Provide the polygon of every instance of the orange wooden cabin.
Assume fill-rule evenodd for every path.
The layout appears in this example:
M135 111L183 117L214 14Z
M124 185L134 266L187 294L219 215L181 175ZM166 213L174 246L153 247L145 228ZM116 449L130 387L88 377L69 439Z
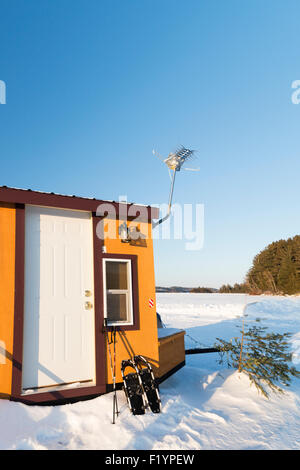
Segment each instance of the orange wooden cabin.
M163 380L185 364L184 332L158 335L156 312L153 244L152 239L152 220L158 218L158 209L148 206L143 206L10 188L0 186L0 397L31 404L58 404L97 396L112 390L112 379L108 346L112 327L116 326L116 385L121 386L122 380L120 368L122 360L141 353L151 362L158 381ZM121 228L130 233L128 226L133 229L136 236L120 238ZM104 328L105 318L108 326Z

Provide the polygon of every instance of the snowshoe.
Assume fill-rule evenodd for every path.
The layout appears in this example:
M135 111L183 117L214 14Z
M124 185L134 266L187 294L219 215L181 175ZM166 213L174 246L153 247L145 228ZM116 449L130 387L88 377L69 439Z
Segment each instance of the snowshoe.
M147 398L148 403L152 412L155 413L159 413L161 410L161 402L158 389L158 386L155 379L152 368L149 362L141 355L134 356L134 361L139 373L145 394Z
M140 415L145 414L146 403L144 397L144 392L139 372L136 366L132 360L123 360L121 366L121 371L123 379L124 389L128 404L130 409L134 415Z

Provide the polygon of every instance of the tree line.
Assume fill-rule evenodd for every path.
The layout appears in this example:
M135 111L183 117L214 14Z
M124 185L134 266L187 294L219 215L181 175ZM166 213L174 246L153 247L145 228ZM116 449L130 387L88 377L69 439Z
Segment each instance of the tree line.
M291 295L300 293L300 235L297 235L286 240L281 239L270 244L257 254L254 258L251 266L245 277L244 282L232 285L228 284L224 284L218 289L207 287L186 288L178 287L165 288L157 287L157 292L181 292L204 293L246 293L254 295L265 294L284 294Z
M292 238L277 241L270 244L255 256L251 267L247 273L244 282L240 284L237 283L232 286L228 284L220 287L219 293L238 293L261 294L265 293L276 294L295 294L300 293L300 235L297 235Z

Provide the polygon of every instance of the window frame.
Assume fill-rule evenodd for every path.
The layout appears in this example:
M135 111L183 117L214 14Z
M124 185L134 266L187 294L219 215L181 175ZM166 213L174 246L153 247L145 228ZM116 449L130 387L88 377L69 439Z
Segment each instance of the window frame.
M139 329L138 293L137 268L137 255L132 255L110 254L105 253L102 258L103 287L102 285L103 293L103 315L105 320L107 320L107 326L109 329L115 327L121 330L126 330ZM128 284L128 290L119 289L113 289L110 291L118 291L121 293L128 293L129 298L128 302L130 310L128 321L109 321L107 315L107 294L109 291L106 287L106 261L123 262L127 262Z

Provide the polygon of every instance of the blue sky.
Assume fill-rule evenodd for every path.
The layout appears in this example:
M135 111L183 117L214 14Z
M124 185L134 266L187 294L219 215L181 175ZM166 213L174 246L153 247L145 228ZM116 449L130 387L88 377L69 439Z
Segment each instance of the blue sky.
M5 185L115 200L121 195L127 195L129 201L148 204L160 204L168 201L169 177L164 165L151 154L154 147L164 156L181 144L198 151L195 166L200 166L201 172L181 172L175 187L174 202L185 204L205 204L205 232L203 250L186 252L184 240L158 240L154 242L155 253L156 281L158 285L215 286L242 281L255 255L270 242L299 234L299 164L300 106L291 103L292 82L300 78L300 2L288 0L206 0L0 0L0 79L6 82L8 103L0 106L0 149L1 163L0 184Z

